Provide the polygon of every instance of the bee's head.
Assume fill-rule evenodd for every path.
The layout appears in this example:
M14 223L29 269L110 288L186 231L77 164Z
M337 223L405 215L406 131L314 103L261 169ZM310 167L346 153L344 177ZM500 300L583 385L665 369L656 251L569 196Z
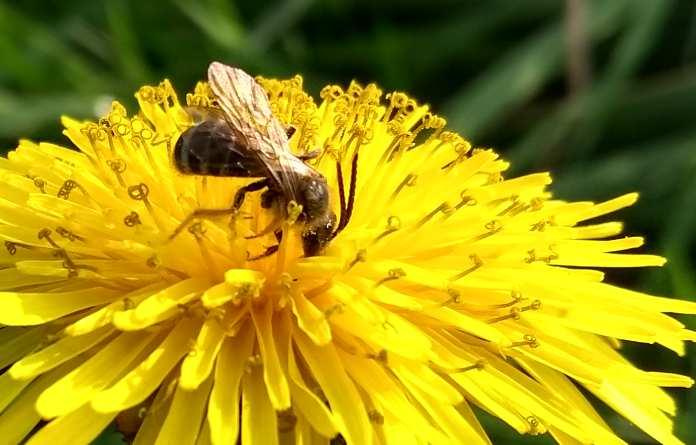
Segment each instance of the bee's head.
M305 226L305 229L302 233L303 250L306 257L315 256L321 252L328 244L331 241L336 224L336 216L331 212L327 212L326 214L313 220Z

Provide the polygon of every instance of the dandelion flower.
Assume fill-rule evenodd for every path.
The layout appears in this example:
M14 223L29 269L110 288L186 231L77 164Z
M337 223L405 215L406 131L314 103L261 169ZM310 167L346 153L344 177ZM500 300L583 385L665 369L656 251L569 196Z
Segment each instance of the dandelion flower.
M136 92L140 110L131 117L117 101L98 123L64 118L65 134L78 150L24 140L0 162L0 239L0 325L0 435L6 443L88 443L113 421L138 444L294 444L327 443L340 434L348 444L490 444L474 409L493 414L522 434L549 434L562 444L623 444L584 396L589 392L663 444L681 444L671 431L675 404L662 387L690 387L690 377L637 369L617 351L620 340L659 344L683 355L683 342L696 340L696 334L665 313L696 313L696 304L639 293L607 284L598 268L660 266L663 257L623 252L643 245L640 237L620 237L622 223L591 220L635 203L636 193L599 203L556 201L547 188L552 179L545 173L506 179L507 163L491 150L476 147L445 127L445 121L400 92L383 95L376 85L325 86L319 105L303 90L300 76L287 80L257 78L267 93L276 118L296 130L289 141L296 155L319 149L320 155L308 163L328 179L334 212L341 213L336 163L349 185L352 158L359 151L353 214L347 226L318 256L304 257L297 224L287 221L277 253L249 260L277 242L273 234L253 238L274 216L261 206L260 193L249 193L241 210L232 216L194 219L176 238L170 236L194 210L204 208L228 208L236 191L253 179L180 175L172 164L172 152L179 135L194 123L184 106L217 106L208 84L201 82L182 102L168 81Z

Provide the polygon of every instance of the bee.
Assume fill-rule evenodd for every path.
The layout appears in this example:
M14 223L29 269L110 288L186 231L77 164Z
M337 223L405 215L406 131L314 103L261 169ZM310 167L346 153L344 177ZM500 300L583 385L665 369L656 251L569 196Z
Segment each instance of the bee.
M219 108L196 108L188 110L196 124L182 133L175 144L173 155L174 167L183 174L259 179L237 190L230 207L226 209L198 209L185 219L170 238L174 238L194 218L232 214L239 211L247 193L264 190L261 196L262 208L275 210L275 216L271 224L253 237L258 237L274 231L279 241L282 235L281 222L288 217L288 204L293 201L303 207L296 223L302 224L301 237L305 256L314 256L321 253L332 239L347 225L353 206L357 173L357 151L353 157L349 197L346 202L341 163L336 163L338 178L341 216L338 222L330 202L330 191L326 178L304 162L317 156L318 150L302 156L295 156L290 150L289 139L294 131L292 127L288 129L273 115L267 95L260 85L243 70L214 61L208 68L208 81ZM265 253L249 259L256 259L273 254L278 248L277 244L266 249Z

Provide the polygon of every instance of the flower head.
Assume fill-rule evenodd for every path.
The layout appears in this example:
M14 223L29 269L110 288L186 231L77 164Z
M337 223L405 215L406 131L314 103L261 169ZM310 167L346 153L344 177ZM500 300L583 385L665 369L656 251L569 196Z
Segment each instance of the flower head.
M625 444L599 417L578 387L584 388L664 444L682 443L671 434L675 403L660 387L690 387L693 381L685 376L638 370L617 352L620 340L657 343L682 354L684 340L696 340L696 335L664 312L696 313L696 304L643 294L606 284L599 268L660 266L662 257L621 252L643 245L640 237L617 238L623 227L619 222L591 223L593 219L634 203L635 193L600 203L555 201L547 189L551 177L544 173L508 179L503 176L508 164L490 149L474 148L425 107L399 92L384 95L375 85L323 88L319 105L303 90L300 76L288 80L258 79L268 95L276 118L296 130L289 142L297 155L319 149L319 156L306 162L328 180L335 214L346 210L348 198L338 184L356 192L350 222L319 256L305 257L298 235L302 225L289 210L277 252L259 256L278 242L273 233L261 234L276 215L262 206L260 193L249 193L238 213L186 219L198 209L228 209L236 191L253 179L182 175L175 170L171 153L180 134L194 123L185 105L215 107L216 102L207 83L199 83L182 104L168 81L138 90L139 112L132 117L115 101L109 114L95 123L64 118L65 134L80 151L25 140L0 163L0 237L5 246L0 256L0 362L10 369L0 376L0 436L11 442L49 443L58 438L87 444L114 420L139 443L226 444L325 443L340 433L349 444L490 443L472 408L484 409L523 434L549 433L562 443Z

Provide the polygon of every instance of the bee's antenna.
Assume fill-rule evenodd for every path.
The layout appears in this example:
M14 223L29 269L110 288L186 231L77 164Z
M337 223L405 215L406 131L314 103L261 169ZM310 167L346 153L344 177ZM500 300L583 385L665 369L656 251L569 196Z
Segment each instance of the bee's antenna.
M356 150L353 156L351 164L351 174L348 198L348 203L345 202L345 191L343 181L342 170L340 162L337 162L337 173L339 185L339 196L341 203L341 213L338 226L332 237L333 238L339 234L347 225L352 215L355 198L358 167L358 151Z

